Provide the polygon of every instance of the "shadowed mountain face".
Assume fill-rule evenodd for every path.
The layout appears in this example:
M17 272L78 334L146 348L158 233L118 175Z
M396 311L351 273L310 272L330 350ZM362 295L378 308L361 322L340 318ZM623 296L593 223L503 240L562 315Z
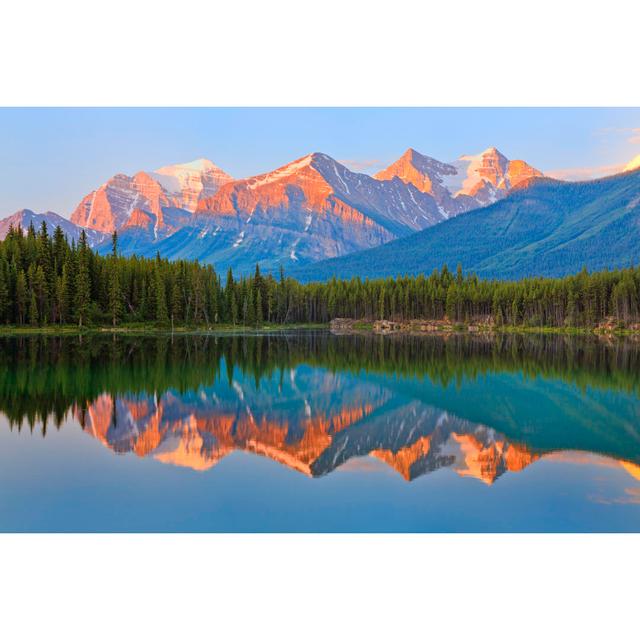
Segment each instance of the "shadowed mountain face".
M263 269L291 268L372 248L440 223L475 208L500 200L522 181L542 174L521 160L510 161L493 147L477 155L466 155L447 165L411 149L375 177L352 171L324 153L312 153L266 173L236 181L206 158L129 175L118 173L86 195L66 220L52 213L26 215L22 211L0 221L0 237L5 236L10 224L27 228L29 220L59 223L69 237L77 238L84 228L91 243L100 252L111 252L111 234L117 230L122 255L161 256L170 259L187 259L214 264L221 273L231 266L238 274L252 271L259 262Z
M151 172L140 171L131 177L124 174L117 174L83 198L71 215L71 221L80 226L106 233L136 225L132 223L133 212L142 211L155 217L157 221L157 231L166 234L176 230L170 222L163 218L164 209L180 209L187 213L194 212L200 199L212 195L222 185L233 179L209 160L202 159L189 163L166 166Z
M430 273L444 264L452 266L460 263L465 271L473 271L480 276L507 279L531 276L560 276L579 272L584 265L590 270L627 267L638 261L640 242L640 169L607 178L581 183L568 183L545 179L523 180L504 198L489 206L475 210L426 230L373 249L326 261L295 270L290 274L302 280L323 280L335 276L387 277L402 274Z
M351 459L370 455L384 462L408 480L448 466L463 476L472 476L490 485L506 471L519 471L539 457L524 445L511 443L488 427L457 418L442 410L413 401L399 407L388 392L373 385L349 385L327 373L325 379L306 380L305 371L297 371L295 379L307 389L308 383L321 384L323 395L286 389L293 396L285 402L290 407L265 410L263 399L236 383L231 397L221 397L216 389L203 389L197 394L178 395L168 392L158 399L143 396L122 397L100 396L81 417L85 430L116 453L133 453L141 457L150 456L161 462L203 470L211 468L227 455L237 450L264 456L309 476L318 477L330 473ZM334 407L333 394L347 394L349 401ZM271 394L268 386L261 391Z
M69 220L51 211L43 213L36 213L28 209L24 209L17 212L12 215L0 220L0 240L4 239L12 226L16 230L19 226L22 230L26 234L31 224L37 232L45 222L49 233L53 234L57 226L60 227L63 232L68 239L77 243L83 229ZM98 244L107 239L106 235L99 231L91 229L86 230L88 241L92 244Z
M596 453L621 462L629 473L637 473L640 462L640 353L636 344L625 342L604 343L593 339L509 336L495 339L466 336L389 339L377 336L338 336L314 332L281 336L146 338L49 338L3 339L0 363L0 409L16 429L42 422L43 435L52 421L59 426L70 415L91 436L115 453L154 458L158 462L205 471L237 451L263 456L313 478L331 474L344 465L366 457L397 472L407 481L444 469L491 484L506 473L517 472L561 450Z
M534 177L541 177L542 173L521 160L509 160L495 148L492 147L477 155L465 155L451 163L444 163L424 155L412 149L408 149L400 158L385 169L374 176L381 180L391 180L395 177L406 183L415 185L420 191L432 195L436 201L441 212L448 218L467 211L493 203L506 196L510 190L524 181Z
M175 225L160 225L161 234L151 235L149 220L121 227L120 241L122 252L154 255L157 250L163 257L192 259L215 264L219 270L232 266L237 273L252 270L258 261L264 269L276 270L281 265L287 267L341 255L378 245L438 223L449 216L439 207L433 196L398 178L377 180L367 175L354 173L325 154L313 153L265 174L221 184L215 192L200 195L192 216L182 219ZM161 203L157 211L152 211L154 221L167 209Z
M371 248L427 228L472 209L500 200L522 181L542 174L521 160L510 161L493 147L476 156L463 156L451 164L442 163L410 149L398 160L374 177L353 172L324 153L312 153L267 173L234 181L210 163L196 172L195 163L175 166L133 176L117 176L84 199L72 218L76 222L104 230L119 229L121 252L152 256L157 252L170 259L193 259L214 264L221 272L230 266L240 273L252 270L256 263L269 270L286 269ZM172 184L193 164L191 178L197 188L185 193ZM215 181L203 179L215 168ZM106 242L100 249L109 250Z

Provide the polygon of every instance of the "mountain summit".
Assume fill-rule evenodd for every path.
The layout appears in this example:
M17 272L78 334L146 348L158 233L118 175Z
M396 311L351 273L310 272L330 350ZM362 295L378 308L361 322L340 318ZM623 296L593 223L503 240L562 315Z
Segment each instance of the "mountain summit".
M389 180L396 177L433 196L442 212L447 218L494 202L502 198L514 187L523 181L535 177L542 177L542 173L522 160L509 160L493 146L477 155L465 155L451 163L444 163L411 149L407 150L397 161L375 175L378 180Z
M201 159L190 163L166 166L151 172L140 171L132 177L122 174L117 174L83 198L72 214L71 221L78 225L108 233L128 225L131 215L137 208L157 216L159 230L169 233L176 230L164 220L163 209L170 208L192 212L196 209L199 199L214 194L221 185L233 179L209 160Z
M511 160L493 146L478 154L461 156L450 164L409 149L385 169L373 176L354 172L324 153L311 153L268 172L237 181L205 157L130 175L119 173L85 196L67 221L51 213L38 214L25 210L0 221L0 239L12 225L26 229L32 221L37 227L45 220L51 228L59 224L67 236L76 239L84 228L91 244L100 252L112 251L109 235L117 229L121 254L184 259L213 264L219 273L231 267L240 275L254 270L256 263L270 272L282 267L302 278L322 278L331 275L387 275L428 271L444 262L462 265L485 276L510 277L533 274L560 275L579 269L584 262L591 268L624 265L636 258L634 225L629 223L637 216L637 181L640 156L631 161L620 174L605 181L574 183L551 180L523 160Z
M528 276L556 277L579 272L584 265L590 270L628 267L632 262L637 264L640 242L640 171L630 171L601 179L582 182L566 182L545 178L528 182L526 187L512 189L508 195L491 205L471 211L423 231L370 250L296 269L291 275L305 281L327 279L335 275L346 278L357 276L368 278L427 273L446 264L451 268L460 263L465 270L487 278L515 279Z
M432 196L398 179L381 181L364 174L354 173L329 156L321 153L313 153L297 159L271 172L225 184L213 196L199 200L194 222L207 230L190 240L188 251L206 261L221 262L235 266L250 259L270 267L307 262L371 247L425 228L446 219ZM188 248L181 243L180 256Z
M234 179L208 159L201 158L192 162L165 166L153 171L150 175L161 184L164 189L173 199L177 206L192 212L196 210L199 199L213 196L222 185Z
M166 166L151 172L139 172L133 176L118 174L85 197L70 218L77 225L107 233L117 230L120 235L120 248L124 255L132 253L149 256L159 251L164 257L194 259L215 264L220 270L231 266L239 272L251 271L257 262L267 269L319 260L373 247L441 222L450 216L433 195L437 190L428 191L393 176L388 180L375 179L369 175L354 173L324 153L311 153L267 173L236 181L209 160L201 159L189 163Z

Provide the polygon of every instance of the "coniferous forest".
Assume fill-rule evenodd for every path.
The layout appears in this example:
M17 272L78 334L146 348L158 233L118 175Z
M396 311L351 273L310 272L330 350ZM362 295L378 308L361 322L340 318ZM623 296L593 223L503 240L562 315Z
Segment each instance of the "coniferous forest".
M254 327L269 323L325 323L337 317L371 320L447 319L453 322L489 321L501 326L592 328L605 321L628 327L640 321L640 268L579 274L559 279L532 278L516 281L482 280L473 274L464 274L461 265L453 272L445 266L429 275L371 280L354 279L302 284L280 272L277 276L261 274L258 265L253 276L236 279L231 271L218 275L212 266L190 261L123 257L118 254L117 235L113 234L111 255L100 256L89 247L84 231L77 244L69 242L59 227L51 233L44 222L40 230L11 228L0 246L0 322L5 325L28 326L62 325L93 326L118 325L137 322L176 327L228 324Z

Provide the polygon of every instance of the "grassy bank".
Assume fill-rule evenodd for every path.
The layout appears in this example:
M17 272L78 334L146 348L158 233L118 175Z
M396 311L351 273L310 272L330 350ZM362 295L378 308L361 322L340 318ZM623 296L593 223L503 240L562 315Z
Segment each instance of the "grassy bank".
M284 324L264 323L255 327L229 324L178 326L172 328L164 324L140 323L128 323L115 326L110 325L100 326L57 325L31 326L0 325L0 336L60 335L123 334L150 335L220 333L242 333L251 334L269 332L283 332L305 330L329 330L330 323L298 323ZM385 332L385 335L411 334L436 335L463 334L540 334L573 335L627 336L640 336L640 330L620 328L604 331L597 328L569 327L533 327L504 325L499 327L470 325L456 323L448 326L443 325L434 330L422 330L408 327L395 331ZM339 333L377 333L374 321L355 321L347 328L340 328Z
M294 330L328 329L328 324L312 323L282 324L264 323L256 327L228 324L181 326L172 327L164 324L136 323L127 323L114 327L110 325L102 326L86 326L81 328L77 325L60 325L24 326L6 325L0 326L0 336L45 335L84 335L109 333L120 334L133 334L162 335L170 333L188 334L193 333L241 333L284 332Z

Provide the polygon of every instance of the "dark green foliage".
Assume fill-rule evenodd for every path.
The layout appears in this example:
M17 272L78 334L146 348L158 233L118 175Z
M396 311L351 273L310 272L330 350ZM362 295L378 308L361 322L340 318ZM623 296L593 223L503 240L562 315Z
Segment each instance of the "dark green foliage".
M83 233L77 247L57 231L50 237L45 225L38 233L31 227L25 236L20 229L11 229L0 245L0 323L19 325L69 324L117 324L123 322L148 322L178 326L212 326L219 323L258 326L264 323L324 323L341 316L369 321L384 318L402 321L414 319L448 320L456 323L493 321L500 326L593 327L606 319L621 326L640 322L640 268L589 273L585 270L562 279L530 278L518 281L484 280L457 267L454 275L445 265L429 275L371 280L354 279L302 284L281 272L279 278L262 274L257 266L254 275L236 280L229 269L224 287L212 267L195 262L118 256L116 236L113 240L113 251L107 256L96 255L88 246Z
M493 337L464 334L449 336L392 336L364 335L336 336L320 331L295 333L288 335L237 335L212 338L208 335L146 336L113 335L0 337L0 410L12 425L20 425L26 420L30 426L49 417L55 425L60 425L69 411L74 411L81 421L89 405L103 394L115 396L142 393L158 396L170 389L178 393L192 392L212 384L220 378L228 378L230 385L234 369L257 380L281 376L303 363L337 372L388 374L390 381L399 377L417 381L431 381L438 386L438 402L443 402L443 390L465 379L484 379L490 374L513 373L528 379L562 380L582 390L593 388L637 395L640 391L640 352L630 340L603 341L593 336L578 336L503 334ZM417 384L416 391L423 394L429 385ZM636 438L633 430L626 429L626 438Z

